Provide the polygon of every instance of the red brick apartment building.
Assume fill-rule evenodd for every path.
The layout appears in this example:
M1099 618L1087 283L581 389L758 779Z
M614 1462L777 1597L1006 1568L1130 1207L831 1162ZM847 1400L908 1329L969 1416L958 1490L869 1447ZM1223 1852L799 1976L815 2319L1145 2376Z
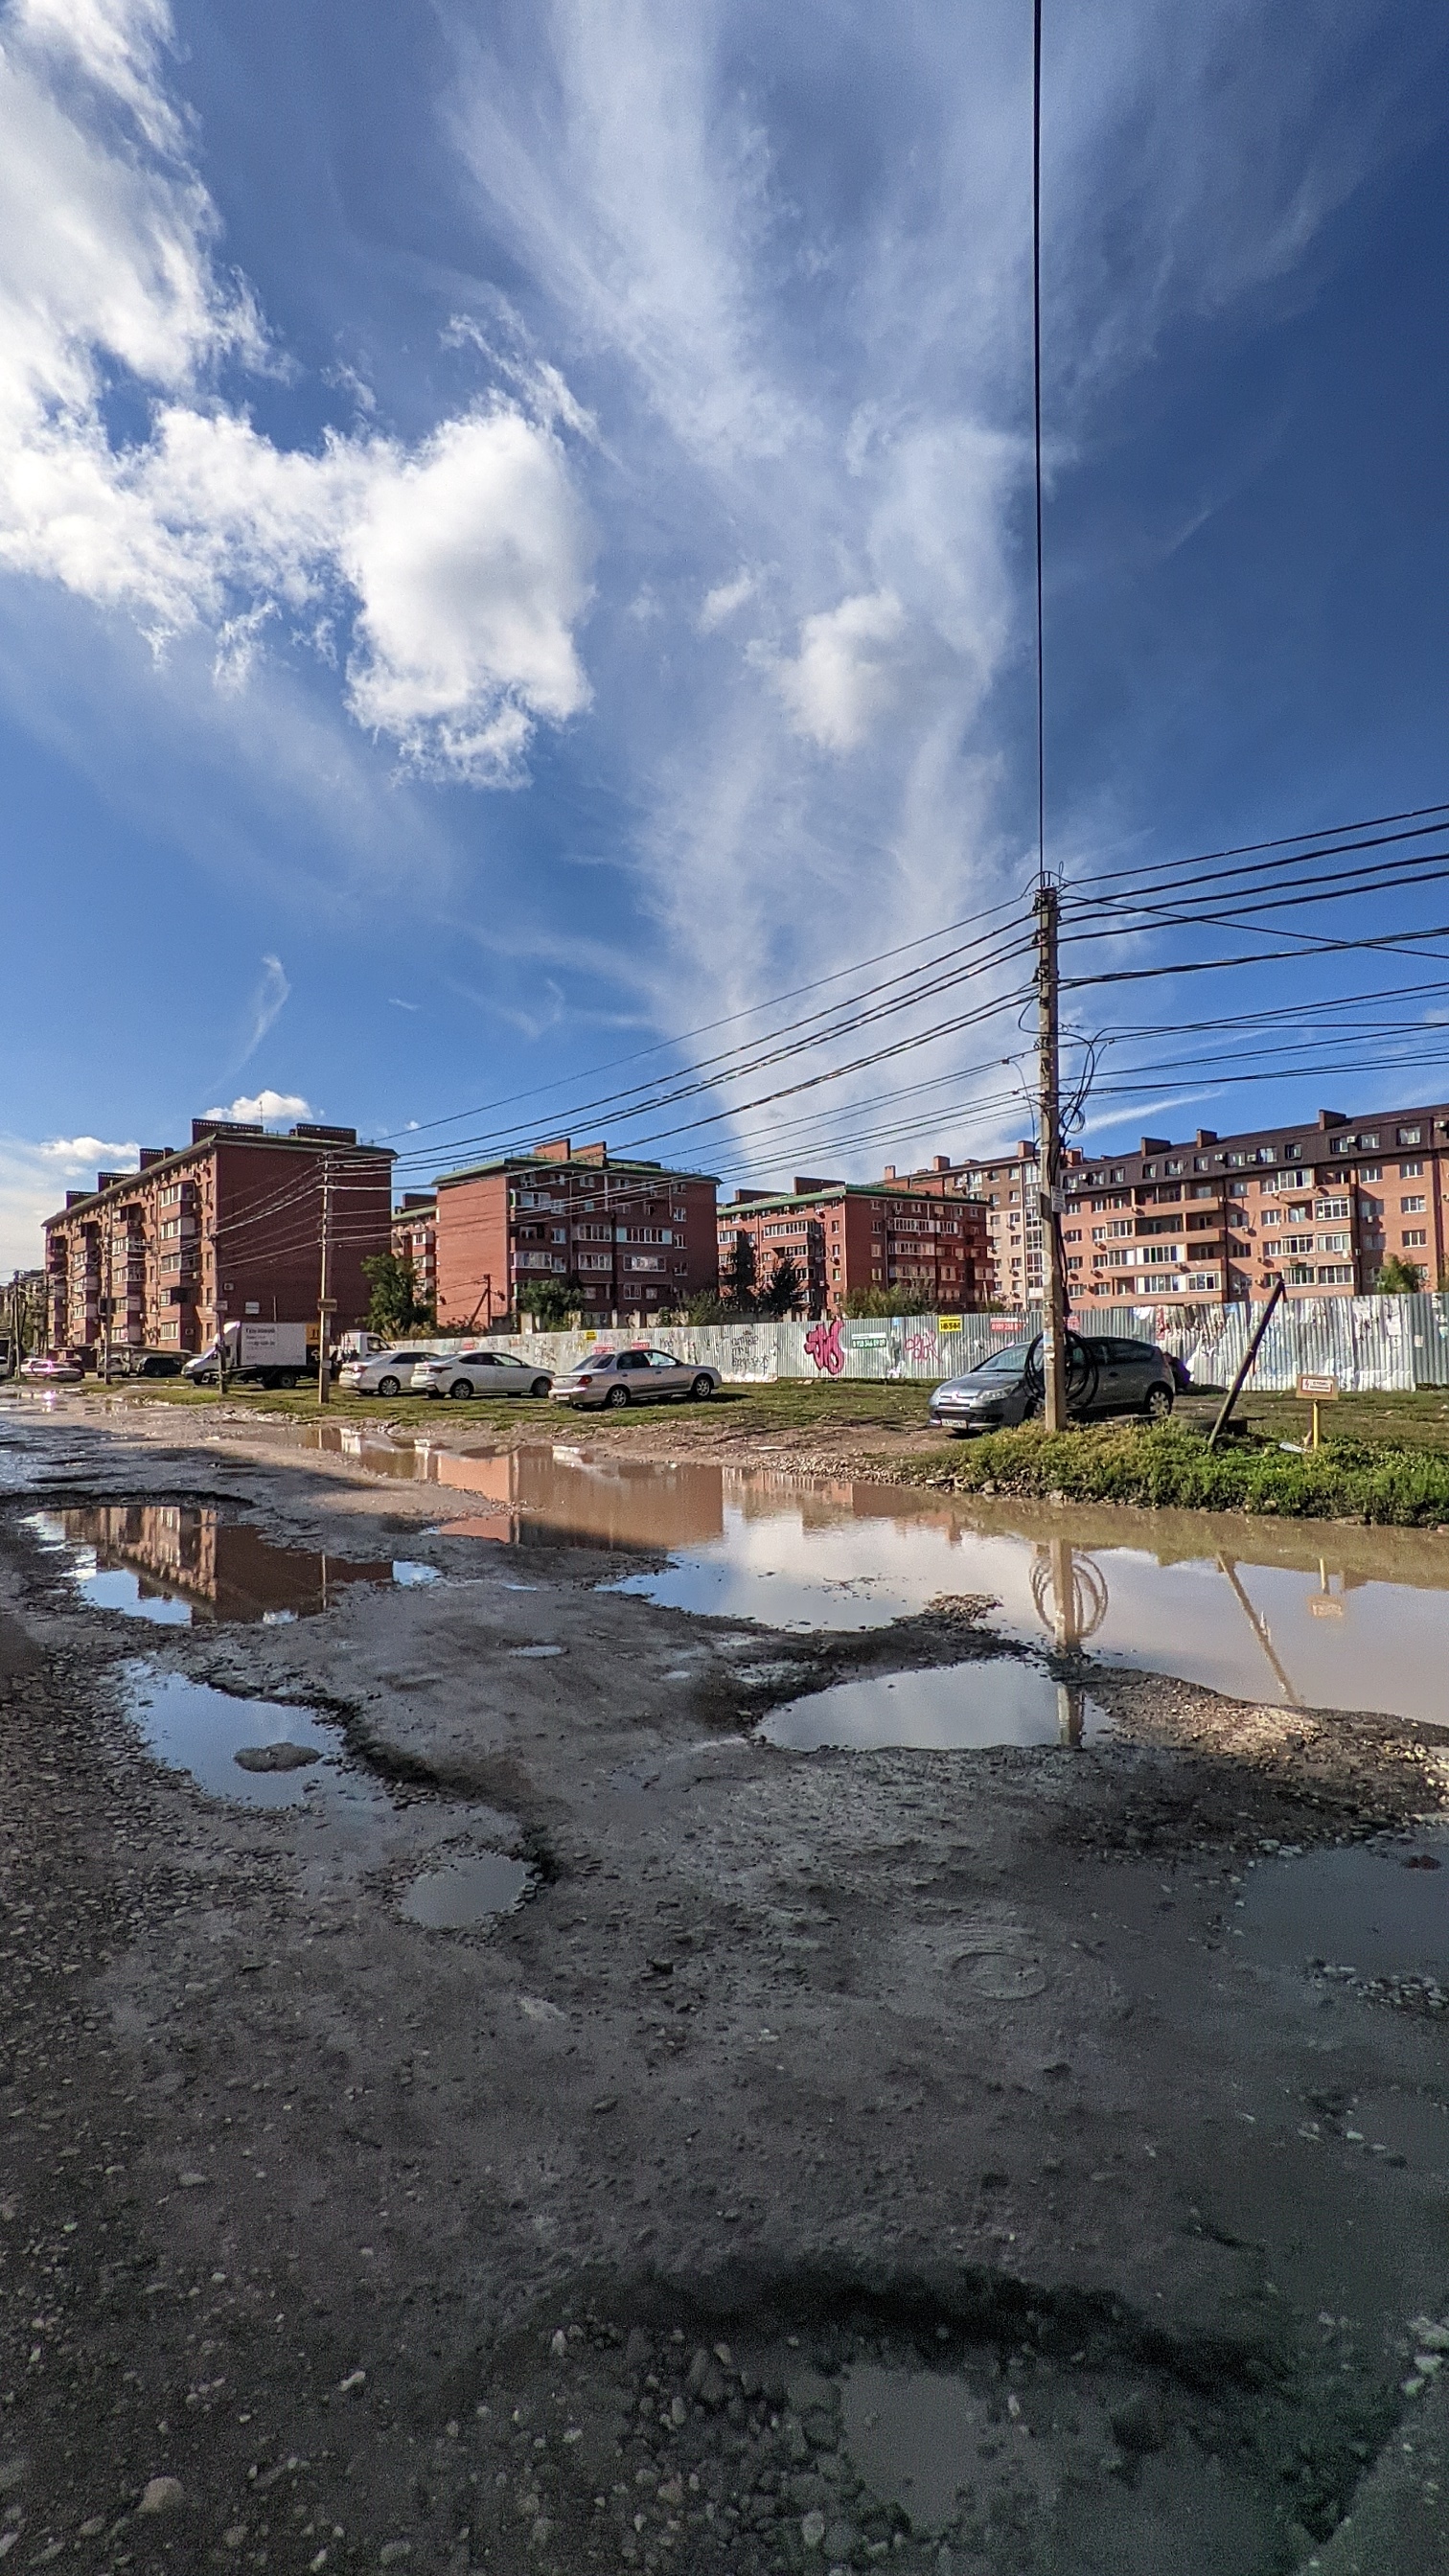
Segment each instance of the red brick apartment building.
M611 1158L603 1142L573 1149L567 1137L539 1144L529 1153L443 1176L436 1187L437 1323L443 1332L482 1330L513 1309L520 1280L540 1273L574 1281L585 1320L603 1322L622 1316L641 1323L717 1286L715 1206L717 1183L713 1177L667 1170L657 1163Z
M1367 1293L1390 1256L1415 1264L1432 1290L1449 1266L1449 1107L1393 1111L1359 1119L1324 1109L1313 1119L1224 1136L1204 1127L1187 1143L1143 1136L1135 1153L1100 1157L1071 1152L1063 1172L1062 1235L1070 1299L1077 1312L1117 1303L1212 1304L1261 1301L1281 1275L1288 1294L1314 1298ZM1008 1306L1039 1302L1042 1284L1036 1148L1021 1142L1012 1154L949 1166L951 1183L987 1200L991 1294Z
M435 1298L437 1282L437 1200L435 1192L425 1193L406 1193L393 1214L391 1232L392 1251L399 1260L408 1259L413 1262L416 1294L422 1299Z
M941 1158L933 1172L898 1180L891 1169L879 1184L854 1184L796 1176L790 1193L739 1191L719 1213L719 1255L722 1272L731 1260L740 1234L753 1242L757 1286L766 1288L780 1257L794 1256L803 1287L795 1312L818 1316L842 1313L846 1297L858 1289L910 1287L923 1313L969 1311L985 1302L987 1261L985 1210L977 1202L945 1187L949 1158Z
M280 1137L260 1127L202 1118L193 1122L190 1146L143 1149L137 1174L99 1173L94 1192L68 1192L65 1207L44 1226L48 1333L53 1346L99 1348L108 1334L113 1348L200 1350L226 1320L309 1321L318 1314L324 1189L329 1210L330 1292L336 1301L336 1329L350 1329L365 1320L370 1293L361 1262L389 1247L392 1152L359 1144L353 1128L300 1125Z

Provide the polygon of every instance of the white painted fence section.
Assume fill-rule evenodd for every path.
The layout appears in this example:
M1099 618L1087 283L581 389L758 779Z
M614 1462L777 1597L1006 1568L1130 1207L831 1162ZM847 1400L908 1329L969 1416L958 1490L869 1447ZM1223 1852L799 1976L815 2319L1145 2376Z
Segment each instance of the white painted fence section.
M642 1339L739 1382L829 1378L937 1381L971 1367L995 1347L1033 1335L1041 1328L1038 1313L844 1320L830 1325L758 1320L727 1325L669 1326L475 1337L471 1346L507 1350L558 1375L596 1347L623 1346ZM1261 1391L1293 1390L1300 1372L1333 1373L1345 1392L1411 1390L1417 1385L1449 1385L1449 1296L1292 1299L1280 1307L1260 1349L1250 1384ZM1125 1307L1092 1315L1084 1330L1152 1340L1184 1359L1198 1385L1225 1386L1237 1371L1262 1307L1196 1308ZM431 1339L433 1350L453 1353L469 1345L457 1337Z

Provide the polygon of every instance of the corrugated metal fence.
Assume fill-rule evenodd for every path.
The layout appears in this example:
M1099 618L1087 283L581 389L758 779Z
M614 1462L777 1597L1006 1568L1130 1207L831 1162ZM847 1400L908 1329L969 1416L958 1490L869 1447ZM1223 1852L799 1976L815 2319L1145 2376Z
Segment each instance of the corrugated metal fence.
M970 1367L994 1348L1040 1330L1037 1313L848 1320L831 1324L759 1321L719 1326L649 1327L649 1342L739 1381L830 1378L936 1381ZM1292 1389L1300 1371L1333 1373L1346 1393L1449 1385L1449 1296L1293 1300L1280 1308L1263 1341L1250 1383L1259 1390ZM1263 1309L1239 1307L1187 1309L1120 1308L1092 1315L1092 1332L1152 1340L1184 1359L1199 1386L1229 1384ZM487 1337L489 1346L509 1350L557 1374L583 1357L595 1343L625 1343L640 1336L625 1328L593 1335L581 1331ZM455 1338L434 1343L442 1351L464 1347Z

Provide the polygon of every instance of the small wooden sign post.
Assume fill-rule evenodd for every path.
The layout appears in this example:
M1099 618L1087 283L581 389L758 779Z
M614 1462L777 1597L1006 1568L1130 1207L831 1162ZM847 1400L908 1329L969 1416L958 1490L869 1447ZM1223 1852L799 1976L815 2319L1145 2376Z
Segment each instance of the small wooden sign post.
M1340 1389L1336 1375L1324 1373L1320 1374L1300 1373L1297 1380L1297 1396L1311 1403L1311 1422L1310 1447L1316 1451L1320 1446L1320 1418L1319 1409L1321 1402L1338 1400Z

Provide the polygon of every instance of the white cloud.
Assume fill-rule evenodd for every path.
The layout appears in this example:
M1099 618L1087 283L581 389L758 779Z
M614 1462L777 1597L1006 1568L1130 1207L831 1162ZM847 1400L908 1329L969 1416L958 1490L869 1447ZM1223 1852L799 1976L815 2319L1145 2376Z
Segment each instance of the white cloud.
M906 619L900 600L889 591L847 597L835 609L810 616L802 622L798 655L775 666L777 683L796 731L825 748L842 753L856 750L897 697L898 667L893 653L901 640Z
M697 622L700 633L711 633L726 623L757 594L759 586L758 575L744 568L733 578L710 589L702 603Z
M265 1087L255 1096L240 1095L228 1105L215 1105L204 1112L205 1116L247 1123L281 1124L311 1117L309 1102L301 1095L283 1094Z
M266 343L248 293L221 280L212 260L219 220L190 160L187 130L161 85L159 62L171 25L163 0L14 0L0 69L0 487L0 569L57 583L99 607L129 612L158 643L201 626L215 631L217 679L243 687L275 618L289 637L330 645L329 619L353 623L349 702L359 722L397 743L409 764L492 781L515 779L535 725L565 721L588 701L571 631L587 602L588 537L557 428L583 422L556 369L534 369L529 407L495 396L413 447L373 433L330 434L315 452L283 451L213 389L227 365L266 366ZM125 442L109 426L106 397L116 381L151 399L149 432Z
M134 1166L138 1162L139 1148L137 1142L113 1143L85 1135L76 1137L48 1140L37 1149L46 1160L60 1164L68 1174L91 1166L118 1170Z

